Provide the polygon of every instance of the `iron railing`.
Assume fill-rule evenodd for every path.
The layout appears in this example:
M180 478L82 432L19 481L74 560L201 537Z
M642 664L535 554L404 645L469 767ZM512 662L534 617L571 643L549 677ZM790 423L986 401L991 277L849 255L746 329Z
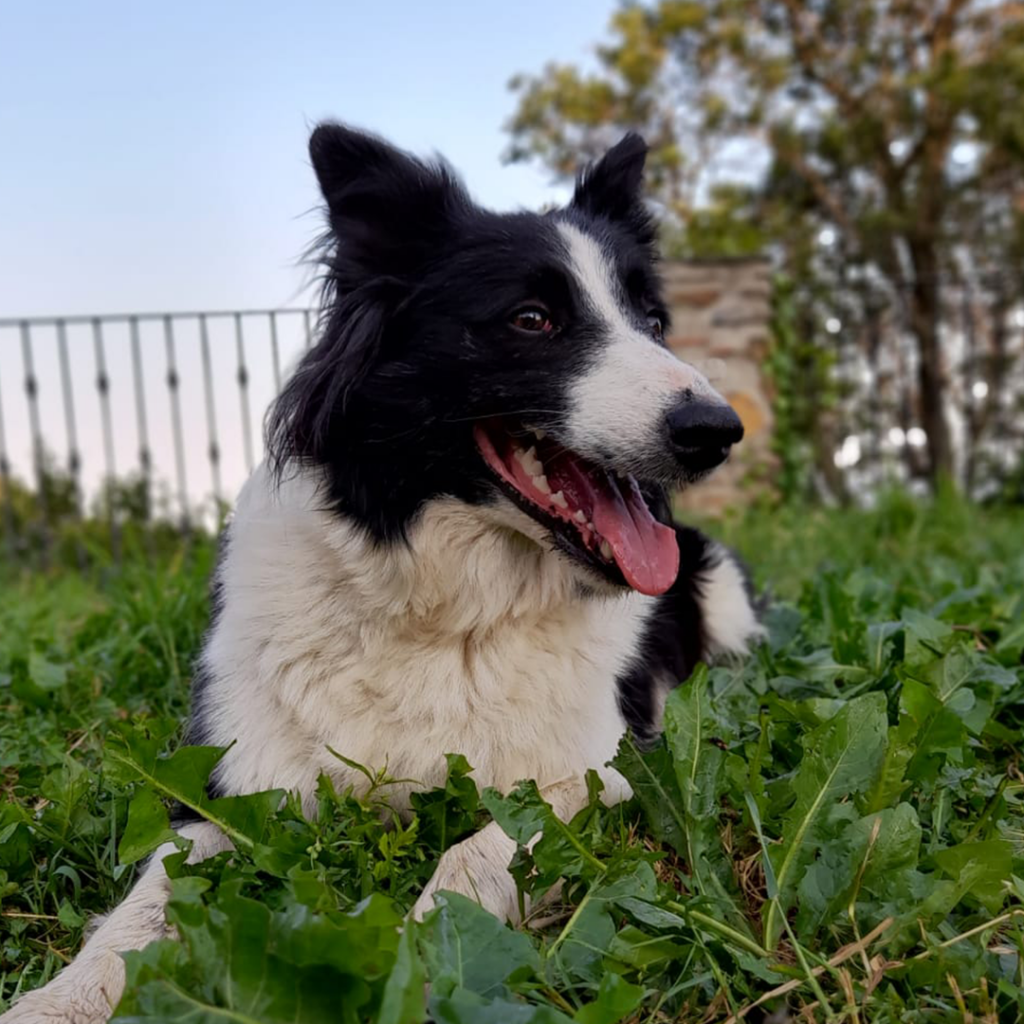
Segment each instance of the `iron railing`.
M0 318L0 522L6 543L0 549L16 557L31 551L46 563L58 510L47 506L59 498L61 518L83 518L98 512L107 519L111 554L118 560L124 513L110 495L111 482L130 478L148 518L159 507L162 516L186 534L201 522L211 526L262 454L261 414L280 389L283 370L313 343L316 312L303 308L279 309L115 314L87 316ZM31 498L32 514L21 507Z

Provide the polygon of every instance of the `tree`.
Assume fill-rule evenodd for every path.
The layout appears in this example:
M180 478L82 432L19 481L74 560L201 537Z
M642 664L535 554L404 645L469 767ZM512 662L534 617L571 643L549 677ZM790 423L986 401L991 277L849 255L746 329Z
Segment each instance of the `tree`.
M917 416L927 436L927 470L933 481L955 471L948 408L952 371L941 342L948 282L968 283L998 292L1005 310L1024 293L1024 8L1020 0L660 0L652 4L627 3L613 15L610 42L598 49L599 70L592 75L564 65L550 65L539 76L514 79L520 105L510 124L510 160L539 159L562 176L629 127L641 129L651 143L650 182L688 248L757 247L767 238L791 280L814 282L803 301L820 304L824 281L861 325L877 323L880 308L894 310L915 346ZM988 369L994 385L999 385L997 354ZM872 334L860 331L869 359Z

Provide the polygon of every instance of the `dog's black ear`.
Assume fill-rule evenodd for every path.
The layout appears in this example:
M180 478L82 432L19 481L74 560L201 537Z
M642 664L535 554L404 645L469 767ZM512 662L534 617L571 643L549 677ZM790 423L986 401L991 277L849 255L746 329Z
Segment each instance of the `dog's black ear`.
M326 462L337 447L346 409L385 349L390 317L429 260L437 258L455 216L470 203L456 177L444 165L425 163L375 137L332 122L319 125L310 137L309 152L328 210L330 230L319 245L325 272L322 321L317 345L304 357L274 405L267 422L268 451L272 465L279 470L291 459Z
M376 300L371 289L342 299L325 311L320 340L303 358L269 410L265 426L268 458L271 466L279 473L291 459L326 464L337 445L336 431L352 394L366 377L377 355L385 327L387 304Z
M640 135L630 131L600 159L583 170L577 179L572 206L587 214L626 223L645 241L650 241L652 232L650 220L643 202L643 174L648 145Z
M361 273L399 278L414 273L421 261L437 251L439 241L457 210L468 202L461 185L449 169L440 164L428 164L371 135L334 123L323 123L314 130L309 143L310 157L328 208L333 245L332 268L342 286L357 284Z

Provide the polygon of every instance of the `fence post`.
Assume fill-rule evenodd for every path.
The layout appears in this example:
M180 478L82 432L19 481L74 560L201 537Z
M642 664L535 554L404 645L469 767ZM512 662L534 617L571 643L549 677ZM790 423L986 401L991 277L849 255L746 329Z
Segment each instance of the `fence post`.
M281 373L278 336L276 312L272 311L268 315L269 319L270 333L270 338L275 386L275 395L280 393L281 387Z
M120 533L114 501L116 482L116 463L110 400L110 381L107 369L103 331L101 319L97 317L92 320L96 369L96 386L99 398L104 447L109 523L112 552L115 565L120 565Z
M165 380L168 389L172 424L172 433L181 519L180 529L183 534L190 532L190 512L188 502L186 470L184 456L180 402L180 379L177 369L174 330L171 315L163 316L167 370Z
M61 376L64 416L68 450L68 469L72 484L75 513L80 525L83 519L82 496L80 477L81 463L77 432L77 425L66 333L66 323L59 319L56 324L58 356ZM76 559L80 570L84 571L87 566L87 557L81 535L76 533L75 541Z
M129 318L129 325L135 402L139 466L143 478L147 521L151 516L151 485L152 465L145 394L142 356L139 332L139 323L136 315Z
M0 499L2 499L6 544L8 553L13 560L16 548L15 537L15 525L11 489L11 468L8 456L2 400L2 387L0 387Z
M239 390L242 432L247 472L252 473L254 466L254 459L252 437L251 416L248 387L249 377L246 361L242 318L240 313L236 312L234 318L236 341L237 373L236 377Z
M216 414L209 346L208 327L206 314L199 314L200 339L206 407L208 442L208 459L210 463L214 498L218 524L221 518L222 494L220 470L220 451L217 433Z
M34 473L36 478L37 500L41 516L38 529L38 534L41 545L41 563L44 568L48 566L50 551L49 516L49 504L46 486L45 458L38 404L38 380L35 374L30 324L24 320L21 324L21 337L24 374L24 384L27 400L32 441L32 453Z

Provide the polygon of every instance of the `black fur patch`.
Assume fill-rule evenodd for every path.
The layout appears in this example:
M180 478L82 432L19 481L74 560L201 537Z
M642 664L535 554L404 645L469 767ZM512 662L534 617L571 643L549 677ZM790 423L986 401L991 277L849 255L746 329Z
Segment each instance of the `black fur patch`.
M647 741L654 737L656 691L685 682L699 662L707 658L707 640L700 603L704 575L716 564L716 556L707 537L691 527L677 527L676 531L680 552L680 572L676 582L668 592L659 598L654 612L648 620L638 645L638 658L632 667L618 680L620 710L639 742Z

